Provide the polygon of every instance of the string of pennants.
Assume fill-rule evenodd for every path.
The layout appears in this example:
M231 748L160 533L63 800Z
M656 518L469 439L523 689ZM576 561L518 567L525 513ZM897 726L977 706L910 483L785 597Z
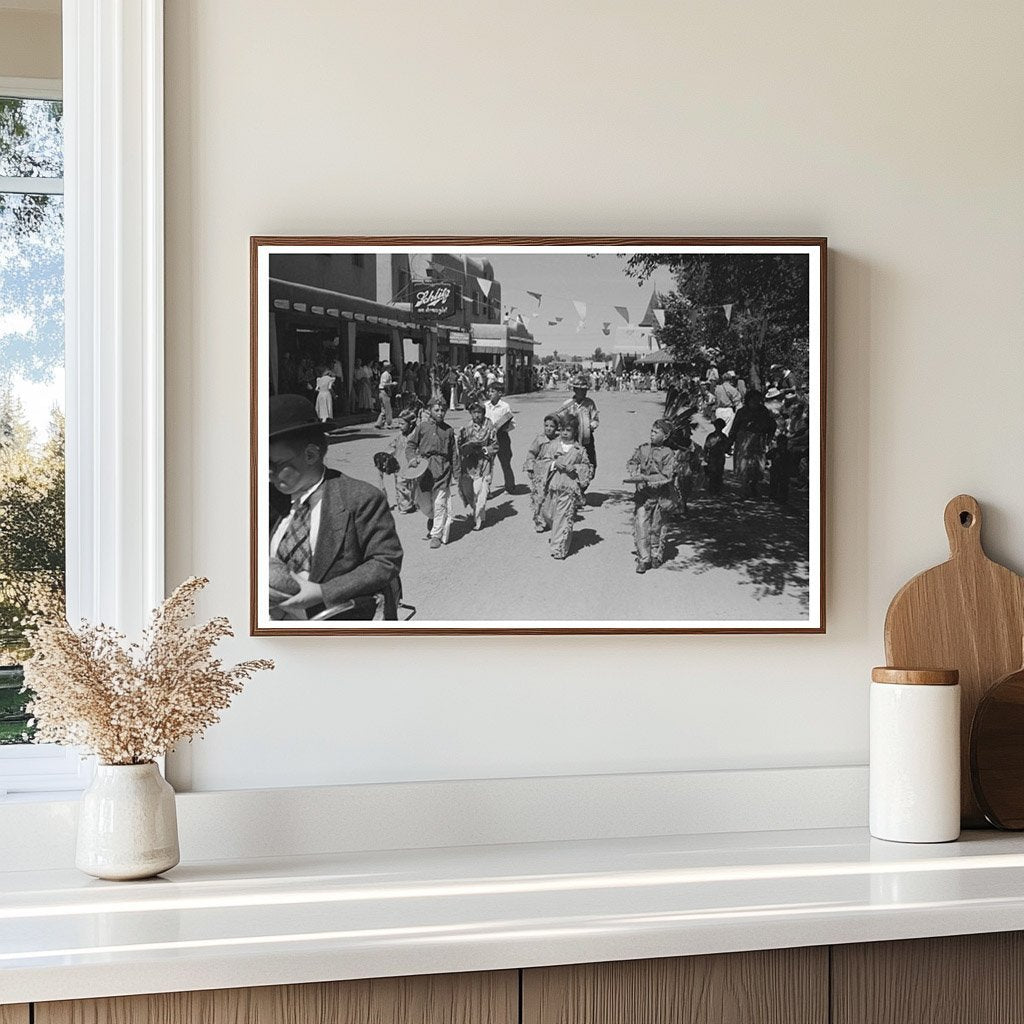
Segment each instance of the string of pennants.
M519 321L526 329L534 319L541 315L540 308L544 294L528 290L526 293L536 300L538 309L528 312L520 310L518 306L512 305L504 309L504 322ZM572 303L577 315L577 334L586 323L587 307L585 302L560 296L548 296L552 298L563 299ZM631 321L628 306L612 306L627 327ZM660 327L664 327L666 323L666 309L655 307L652 311ZM736 303L725 303L721 306L727 322L731 322L731 316ZM564 316L555 316L547 320L548 327L556 327L564 321ZM608 336L611 332L613 321L602 321L602 333ZM704 308L717 308L718 303L713 305ZM488 286L494 282L487 281ZM507 288L514 291L519 289Z
M527 330L533 320L541 315L540 310L545 293L508 286L505 291L523 291L536 302L536 308L531 311L522 310L516 305L507 306L503 311L503 322L510 323L517 321ZM580 332L586 324L587 305L584 301L568 297L547 293L548 297L570 302L574 307L577 318L576 332ZM494 282L489 279L472 275L464 274L467 280L474 279L486 299L489 299ZM628 307L618 305L611 307L622 319L625 325L630 325L630 315ZM660 326L664 328L666 320L666 309L656 307L652 311ZM735 303L720 304L728 323L730 322ZM547 320L548 327L556 327L564 321L564 316L556 316ZM606 335L610 334L614 321L602 321L602 332ZM470 304L474 301L472 296L463 296L463 303Z

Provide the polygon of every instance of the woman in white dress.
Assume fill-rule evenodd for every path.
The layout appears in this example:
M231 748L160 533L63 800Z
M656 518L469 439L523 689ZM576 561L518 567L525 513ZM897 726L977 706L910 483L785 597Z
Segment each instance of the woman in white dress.
M322 367L319 375L316 380L316 413L322 423L333 419L333 401L332 390L335 379L326 366Z

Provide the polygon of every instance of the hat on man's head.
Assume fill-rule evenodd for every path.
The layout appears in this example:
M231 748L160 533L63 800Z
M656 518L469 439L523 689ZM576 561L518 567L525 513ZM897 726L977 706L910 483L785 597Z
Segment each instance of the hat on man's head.
M737 375L734 370L728 370L722 375L726 379L735 379Z
M765 400L770 400L781 397L782 393L779 389L775 387L771 387L764 395Z
M269 403L269 438L274 438L300 431L307 431L313 428L324 428L318 417L315 408L310 400L301 395L285 394L272 396Z
M573 389L589 389L590 385L590 382L587 376L582 374L578 374L572 378L571 385Z

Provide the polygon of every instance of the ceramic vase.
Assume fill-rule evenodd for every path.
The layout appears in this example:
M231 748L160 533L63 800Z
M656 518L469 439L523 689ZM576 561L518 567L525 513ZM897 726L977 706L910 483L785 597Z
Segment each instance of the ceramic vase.
M139 765L97 765L93 781L81 798L75 866L98 879L127 880L151 877L175 866L180 860L174 791L161 775L156 764L152 762Z

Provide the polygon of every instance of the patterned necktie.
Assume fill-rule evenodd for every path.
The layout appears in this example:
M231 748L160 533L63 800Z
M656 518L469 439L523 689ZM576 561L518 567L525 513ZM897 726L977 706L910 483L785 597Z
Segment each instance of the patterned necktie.
M306 573L310 571L312 554L310 539L310 525L311 511L309 501L306 500L297 505L293 510L290 522L278 547L278 558L294 573Z

